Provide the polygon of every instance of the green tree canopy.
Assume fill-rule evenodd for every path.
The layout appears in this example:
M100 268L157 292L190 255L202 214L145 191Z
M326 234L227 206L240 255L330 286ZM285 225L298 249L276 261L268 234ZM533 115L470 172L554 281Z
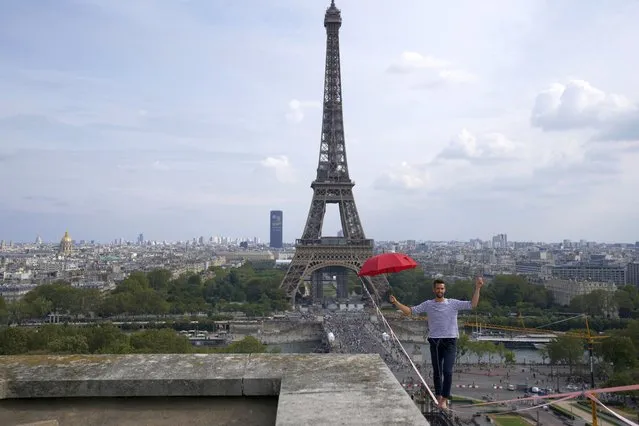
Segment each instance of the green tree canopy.
M626 336L620 335L616 333L616 334L599 342L596 346L596 352L607 362L611 363L615 372L620 372L625 370L634 368L638 361L637 358L638 354L637 349L631 338Z
M0 325L2 325L7 324L7 323L9 319L9 309L7 305L7 304L2 296L0 296Z
M584 341L580 338L568 335L561 335L556 339L547 344L548 356L552 364L560 364L569 365L571 375L574 367L583 363L584 357Z

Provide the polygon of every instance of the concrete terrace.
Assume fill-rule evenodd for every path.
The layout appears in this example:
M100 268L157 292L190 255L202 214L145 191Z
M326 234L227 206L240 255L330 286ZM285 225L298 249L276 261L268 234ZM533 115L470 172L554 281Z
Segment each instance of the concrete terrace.
M57 420L62 425L81 424L70 421L69 412L85 413L75 417L85 424L120 425L126 416L127 424L165 424L153 421L163 411L168 424L184 424L178 419L189 419L188 424L363 425L428 425L427 421L378 355L290 354L151 354L133 355L3 356L0 360L0 415L4 426L46 420ZM141 419L139 423L130 423L135 418Z

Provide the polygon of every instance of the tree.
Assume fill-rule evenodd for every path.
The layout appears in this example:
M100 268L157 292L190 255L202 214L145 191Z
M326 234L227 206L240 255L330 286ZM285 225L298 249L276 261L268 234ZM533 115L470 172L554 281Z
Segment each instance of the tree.
M165 329L156 330L147 330L133 334L130 338L130 343L133 353L189 353L193 352L193 348L190 342L186 337L178 335L173 329Z
M426 280L423 269L417 268L406 270L399 273L388 275L388 279L391 286L396 297L405 304L414 305L421 303L426 299L432 297L432 280Z
M29 339L29 332L27 329L16 327L7 327L0 330L0 355L9 355L26 353L28 349Z
M140 274L134 271L129 277L125 279L121 282L117 284L115 289L113 290L112 294L129 293L134 293L138 291L142 291L149 288L148 280L144 277L140 276Z
M470 345L470 339L467 334L464 333L460 333L460 336L457 342L456 362L459 362L460 359L468 353Z
M258 278L250 279L246 285L246 296L248 302L256 302L260 300L262 293L263 281Z
M163 299L162 296L150 289L146 289L141 291L138 291L132 294L133 298L134 307L133 311L139 314L150 314L157 315L166 314L169 310L169 305L166 300Z
M290 307L289 300L279 286L285 271L274 269L255 269L249 264L228 271L218 268L213 269L215 276L203 283L201 274L184 274L172 280L170 271L162 269L152 271L147 274L138 271L132 273L112 291L104 294L97 290L76 288L65 282L57 282L36 287L21 300L10 304L0 301L0 325L8 320L19 324L30 318L43 318L50 312L72 315L76 317L96 314L101 317L109 317L117 315L163 315L167 313L180 314L202 312L213 314L225 305L223 302L247 302L247 292L250 303L240 308L249 315L264 315L274 311L284 311Z
M498 349L497 345L496 345L492 342L482 342L485 351L488 355L488 359L490 364L492 364L492 357L497 353Z
M20 325L23 321L31 317L30 311L31 307L30 307L29 303L24 300L18 300L13 302L8 305L9 317L9 321L16 324Z
M602 356L605 361L613 364L614 373L624 372L622 371L633 368L637 363L637 350L632 340L626 336L614 335L604 340L600 345L597 345L597 352Z
M172 275L171 272L165 269L157 269L148 273L147 277L150 287L155 290L161 292L165 292L168 288L170 280Z
M89 316L98 311L102 297L100 290L96 289L74 289L72 296L74 298L68 309L68 313L75 316L77 320L79 315Z
M471 281L467 280L459 280L452 283L446 287L446 297L451 298L462 300L470 300L474 291L474 285ZM432 297L432 289L428 296L428 297Z
M6 325L9 319L9 310L7 304L4 299L4 298L0 296L0 325Z
M567 335L562 335L547 344L548 354L551 364L557 364L561 363L569 366L570 375L571 374L575 365L580 365L583 360L584 354L584 347L583 342L580 338Z
M542 359L542 364L545 364L547 359L549 358L549 354L548 349L546 346L544 346L539 349L539 354Z
M86 336L80 335L63 335L56 339L49 342L48 347L48 351L52 353L79 354L89 353Z
M59 281L52 284L47 284L39 286L27 293L22 301L28 306L23 313L29 318L41 318L50 312L62 314L68 314L76 316L83 315L87 316L91 313L96 311L101 297L100 291L96 289L87 289L75 288L65 282Z
M223 352L228 353L263 353L267 351L267 346L261 343L255 338L251 336L245 336L242 340L235 342L231 343L228 347L224 348Z
M502 362L503 362L505 358L506 349L503 343L500 343L496 345L496 352L499 357L501 363Z
M129 353L131 349L129 341L129 337L118 328L110 324L105 324L87 328L85 332L89 353L110 354L118 354Z
M491 286L494 293L496 302L501 305L511 306L515 306L524 300L523 291L528 284L524 278L519 276L512 276L503 275L499 276L496 276Z
M147 276L144 272L140 271L134 271L133 270L127 279L131 281L135 281L139 283L142 288L149 288L150 286L149 280Z
M52 350L50 346L51 342L64 338L66 336L71 336L79 334L82 331L76 327L65 325L46 324L36 329L29 329L29 341L27 351L30 352L51 352Z
M615 291L614 300L618 307L618 313L621 318L632 318L639 308L639 289L633 285L627 285Z
M73 290L70 284L63 282L57 282L52 284L47 284L39 286L27 293L22 300L29 305L33 304L37 299L46 300L50 303L52 311L64 313L69 305L71 297L68 297Z
M628 370L621 372L615 373L606 384L607 387L611 387L633 385L639 383L639 369L632 370ZM639 397L639 391L632 391L627 393L635 397Z
M495 345L491 342L483 341L469 341L468 345L469 347L469 351L477 356L478 364L480 364L485 354L489 354L489 361L493 353L495 353L497 349Z
M634 310L635 306L632 300L629 296L627 292L621 291L617 291L614 296L615 303L618 307L618 313L620 318L631 318Z
M149 283L145 276L138 273L132 273L129 277L122 282L118 284L115 290L106 296L100 304L99 311L104 316L108 316L120 314L137 315L147 314L158 315L167 313L169 309L169 304L162 294L150 288Z

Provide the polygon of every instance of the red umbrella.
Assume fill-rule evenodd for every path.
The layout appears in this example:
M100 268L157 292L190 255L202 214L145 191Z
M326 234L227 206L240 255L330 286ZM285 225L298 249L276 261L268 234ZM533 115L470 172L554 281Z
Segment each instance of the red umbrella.
M385 253L369 258L363 265L358 273L359 276L372 276L389 273L394 273L409 269L415 268L417 264L413 259L406 255L401 253Z

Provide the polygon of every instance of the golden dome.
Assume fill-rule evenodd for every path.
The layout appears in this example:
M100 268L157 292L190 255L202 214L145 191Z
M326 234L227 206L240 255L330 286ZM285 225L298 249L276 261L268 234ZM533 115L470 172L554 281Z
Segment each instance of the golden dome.
M63 237L61 242L72 242L72 240L70 236L69 235L68 231L65 231L64 237Z

